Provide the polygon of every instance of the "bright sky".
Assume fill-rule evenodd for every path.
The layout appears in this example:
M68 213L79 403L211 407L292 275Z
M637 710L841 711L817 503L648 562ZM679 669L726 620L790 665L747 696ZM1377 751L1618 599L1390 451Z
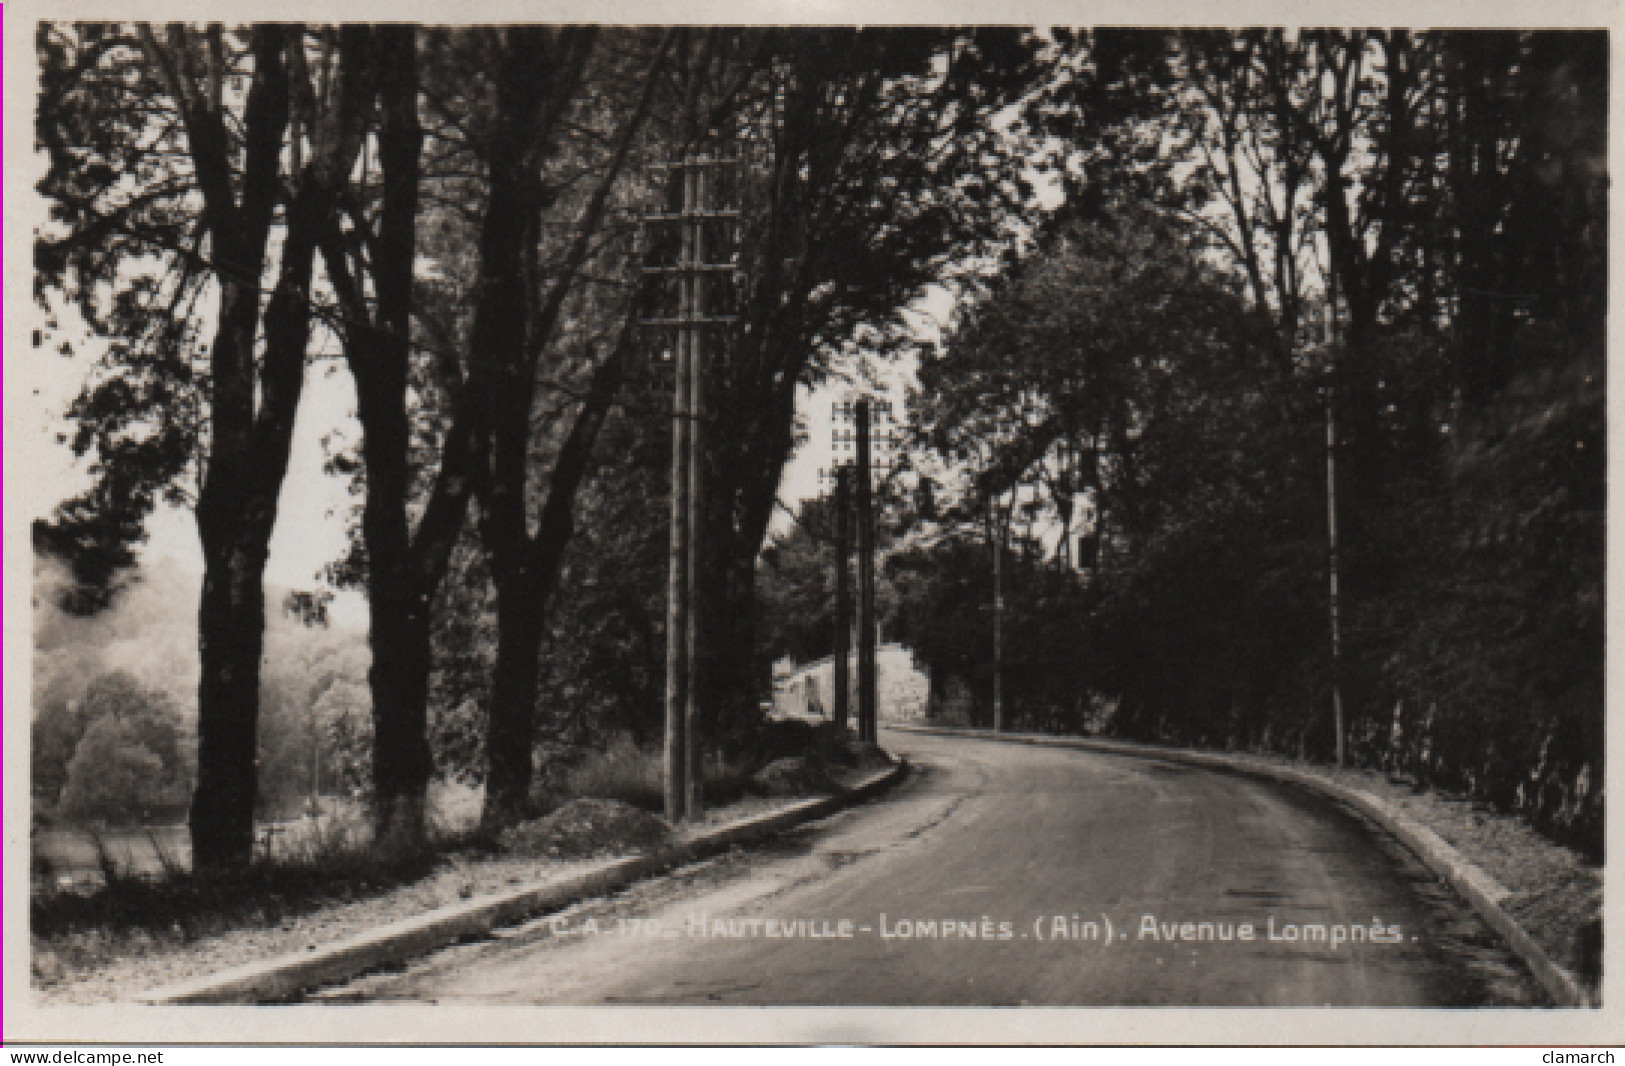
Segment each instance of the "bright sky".
M883 363L872 359L868 361L876 386L862 383L859 375L849 368L813 389L802 385L797 391L797 420L806 428L806 438L784 469L779 488L779 498L789 510L795 510L801 501L828 493L830 487L819 479L821 471L833 470L838 463L852 458L850 452L837 458L833 438L834 427L833 410L835 403L863 395L890 400L895 422L904 420L907 391L916 383L917 365L911 362ZM952 312L952 297L946 288L934 287L915 305L915 334L923 340L934 340ZM788 531L794 522L783 508L777 509L769 528L770 536Z
M322 569L345 550L347 516L355 502L344 479L324 473L323 438L333 433L347 441L359 440L360 427L353 414L355 390L347 369L328 353L309 367L297 418L288 474L284 483L267 572L267 583L294 588L314 588ZM58 437L73 428L63 414L82 384L93 359L82 345L78 356L65 358L48 349L30 350L25 360L14 360L8 368L8 384L26 397L22 432L11 434L7 446L19 449L25 457L23 468L37 473L20 486L31 517L48 516L59 503L83 491L91 483L88 469ZM808 439L786 466L779 497L792 510L802 500L823 493L818 471L833 467L831 404L855 391L848 381L833 378L816 389L799 388L796 413L808 431ZM155 559L168 556L191 572L202 573L203 563L192 511L164 504L151 517L143 555ZM913 366L883 366L876 373L895 409L901 415L906 388L913 382ZM945 321L951 305L947 290L935 289L920 307L921 333L934 336L936 321ZM366 624L365 605L358 597L342 597L334 606L341 622ZM788 528L790 518L782 510L776 515L773 530Z
M269 584L302 589L317 586L321 570L345 552L347 519L355 503L344 479L324 473L324 437L333 436L339 445L359 441L360 427L354 416L354 387L330 333L319 330L297 417L289 470L284 482L266 577ZM86 379L98 348L74 337L73 315L59 313L63 328L55 339L7 367L8 446L25 459L20 468L33 472L24 484L7 487L21 495L29 517L48 516L61 502L83 491L90 483L89 471L58 436L72 432L64 413ZM785 467L778 496L788 509L825 491L818 473L834 465L831 412L834 402L858 394L855 384L863 375L848 371L814 388L798 388L797 417L808 438ZM162 503L148 522L148 540L141 554L154 560L167 556L189 571L201 574L203 563L192 511ZM910 311L918 337L930 343L938 339L953 313L953 297L947 288L933 285ZM905 416L905 395L915 380L914 365L870 363L871 375L901 421ZM332 607L338 622L365 626L367 606L358 594L343 594ZM1045 207L1059 200L1059 190L1031 172ZM57 355L53 343L74 338L79 354L70 358ZM771 527L774 533L789 528L792 519L779 509ZM37 155L29 162L42 171L43 159ZM36 309L37 325L43 325L44 314Z
M336 431L356 440L360 429L353 416L354 394L351 378L340 362L326 356L310 366L297 418L289 471L285 479L267 573L269 584L295 588L315 588L321 568L341 556L345 546L345 515L353 502L342 479L324 474L322 437ZM82 384L92 359L82 347L80 355L67 359L48 349L30 350L26 359L12 361L7 365L8 391L15 388L26 396L25 418L11 423L24 429L8 433L7 447L21 449L31 476L20 485L31 517L47 517L59 503L83 491L90 483L89 470L58 437L73 428L63 414ZM192 511L161 504L148 523L149 538L141 553L153 559L169 556L189 571L202 573L203 563ZM340 622L366 625L365 606L357 596L334 604Z

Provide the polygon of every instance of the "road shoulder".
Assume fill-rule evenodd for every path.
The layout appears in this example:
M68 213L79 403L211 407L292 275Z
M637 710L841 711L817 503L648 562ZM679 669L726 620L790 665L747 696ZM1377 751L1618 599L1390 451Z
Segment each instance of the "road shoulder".
M1560 918L1578 907L1600 913L1600 874L1583 866L1564 848L1501 824L1499 833L1461 833L1460 814L1450 806L1473 808L1467 801L1409 803L1377 775L1337 770L1270 756L1199 751L1105 739L1010 733L890 723L887 728L905 732L1071 748L1176 762L1285 783L1314 792L1351 809L1399 840L1435 874L1451 886L1521 959L1555 1004L1570 1007L1599 1006L1597 991L1583 983L1567 965L1574 953L1574 921ZM1510 889L1485 868L1522 874ZM1537 879L1555 869L1568 876L1561 886ZM1507 816L1474 814L1468 817L1516 824ZM1580 897L1551 905L1554 891ZM1548 920L1524 924L1519 917L1531 913ZM1553 853L1569 854L1572 862L1562 863Z
M908 766L899 760L890 767L867 775L838 794L804 800L722 825L661 848L578 866L552 877L440 907L324 945L312 944L307 950L289 952L152 989L134 997L139 1002L155 1005L250 1003L286 1000L309 988L347 979L377 967L396 964L455 942L488 934L492 929L564 907L716 852L758 841L872 797L905 777Z

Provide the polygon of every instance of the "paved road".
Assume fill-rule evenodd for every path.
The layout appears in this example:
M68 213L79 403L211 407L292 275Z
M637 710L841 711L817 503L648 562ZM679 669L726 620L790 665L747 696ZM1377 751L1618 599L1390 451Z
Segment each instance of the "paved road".
M329 998L547 1004L968 1005L1511 1005L1535 1001L1533 987L1475 918L1390 839L1321 799L1247 779L1123 756L894 733L881 737L918 767L908 783L881 800L793 834L767 851L719 859L510 932L497 941L450 949L397 974L376 976L327 994ZM1369 942L1374 919L1393 943ZM1325 927L1327 939L1310 941L1308 926ZM1366 942L1331 944L1344 933Z

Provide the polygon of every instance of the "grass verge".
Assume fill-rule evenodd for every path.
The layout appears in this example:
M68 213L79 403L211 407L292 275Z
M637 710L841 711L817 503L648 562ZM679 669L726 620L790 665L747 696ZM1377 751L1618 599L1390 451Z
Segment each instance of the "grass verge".
M319 831L284 836L275 848L263 841L253 862L243 869L206 876L191 873L182 858L149 835L157 869L132 873L101 838L95 838L99 885L59 888L51 870L35 869L30 919L36 985L66 987L96 976L111 963L190 950L201 941L239 938L249 930L302 930L330 924L335 910L398 915L402 905L432 907L450 890L453 899L499 887L492 883L548 875L558 863L527 864L515 857L493 856L477 838L478 791L441 789L425 846L419 851L385 855L371 848L360 812L322 824ZM577 798L612 799L659 813L663 803L661 753L618 738L549 776L534 796L539 815ZM751 773L792 748L811 759L821 757L807 747L825 743L817 737L769 727L757 739L762 754L713 760L705 781L708 819L742 803L759 802ZM423 901L407 905L406 896Z

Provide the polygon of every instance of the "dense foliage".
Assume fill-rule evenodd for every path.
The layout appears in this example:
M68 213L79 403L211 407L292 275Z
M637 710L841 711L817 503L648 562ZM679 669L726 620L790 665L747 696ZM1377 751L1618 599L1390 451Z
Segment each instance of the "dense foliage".
M534 773L618 734L650 742L662 727L672 337L639 321L671 314L677 230L646 218L682 205L671 162L696 149L738 158L710 190L740 220L702 226L715 270L702 311L733 323L710 334L703 446L702 689L715 733L755 737L771 658L826 655L831 642L831 515L812 500L786 535L769 537L804 395L851 360L919 351L917 465L902 478L912 497L882 500L881 630L918 651L940 707L988 720L995 559L1003 592L1003 693L1012 722L1325 756L1333 749L1327 590L1327 417L1335 423L1347 741L1356 759L1522 810L1551 833L1601 854L1607 39L1604 34L1266 30L1039 34L1009 29L179 26L41 24L38 122L49 217L36 239L37 358L91 357L69 439L95 483L34 528L36 550L70 570L38 603L34 778L41 803L91 818L120 793L164 805L191 788L195 852L204 865L247 861L254 811L329 790L371 795L381 839L418 844L432 774L485 782L488 829L523 812ZM368 595L368 636L327 630L323 593L267 600L263 577L306 370L318 350L340 352L356 388L360 440L330 457L357 493L353 548L329 576ZM195 510L207 573L175 626L127 629L145 591L130 575L148 515L161 501ZM964 298L941 348L920 341L919 302L937 288ZM1040 212L1035 177L1062 202Z
M1593 34L1127 34L1095 50L1118 64L1089 66L1042 101L1040 120L1065 137L1067 203L1043 224L1028 253L966 309L949 343L921 369L920 439L976 471L961 506L972 517L1016 484L1042 491L1051 525L1087 512L1079 554L1048 563L1064 609L1013 591L1011 632L1031 610L1047 620L1015 640L1007 691L1018 719L1182 743L1264 747L1325 759L1333 752L1328 594L1327 403L1335 416L1343 655L1340 682L1352 759L1521 811L1547 833L1602 855L1604 442L1605 44ZM963 524L932 552L906 562L925 574L910 606L931 669L965 679L985 709L986 626L967 607L989 602L987 538ZM1074 689L1053 693L1022 684L1020 657L1061 664ZM1323 332L1328 283L1337 294L1334 335Z
M167 562L143 566L102 611L87 617L60 608L58 591L75 583L70 571L47 558L37 572L32 713L31 786L37 817L75 822L169 822L183 816L196 778L196 716L193 710L199 664L195 636L197 579ZM310 593L290 593L267 627L268 662L261 678L262 712L257 749L260 816L277 818L303 808L313 797L355 797L370 787L370 699L366 683L368 661L365 634L329 626L296 609L311 599Z

